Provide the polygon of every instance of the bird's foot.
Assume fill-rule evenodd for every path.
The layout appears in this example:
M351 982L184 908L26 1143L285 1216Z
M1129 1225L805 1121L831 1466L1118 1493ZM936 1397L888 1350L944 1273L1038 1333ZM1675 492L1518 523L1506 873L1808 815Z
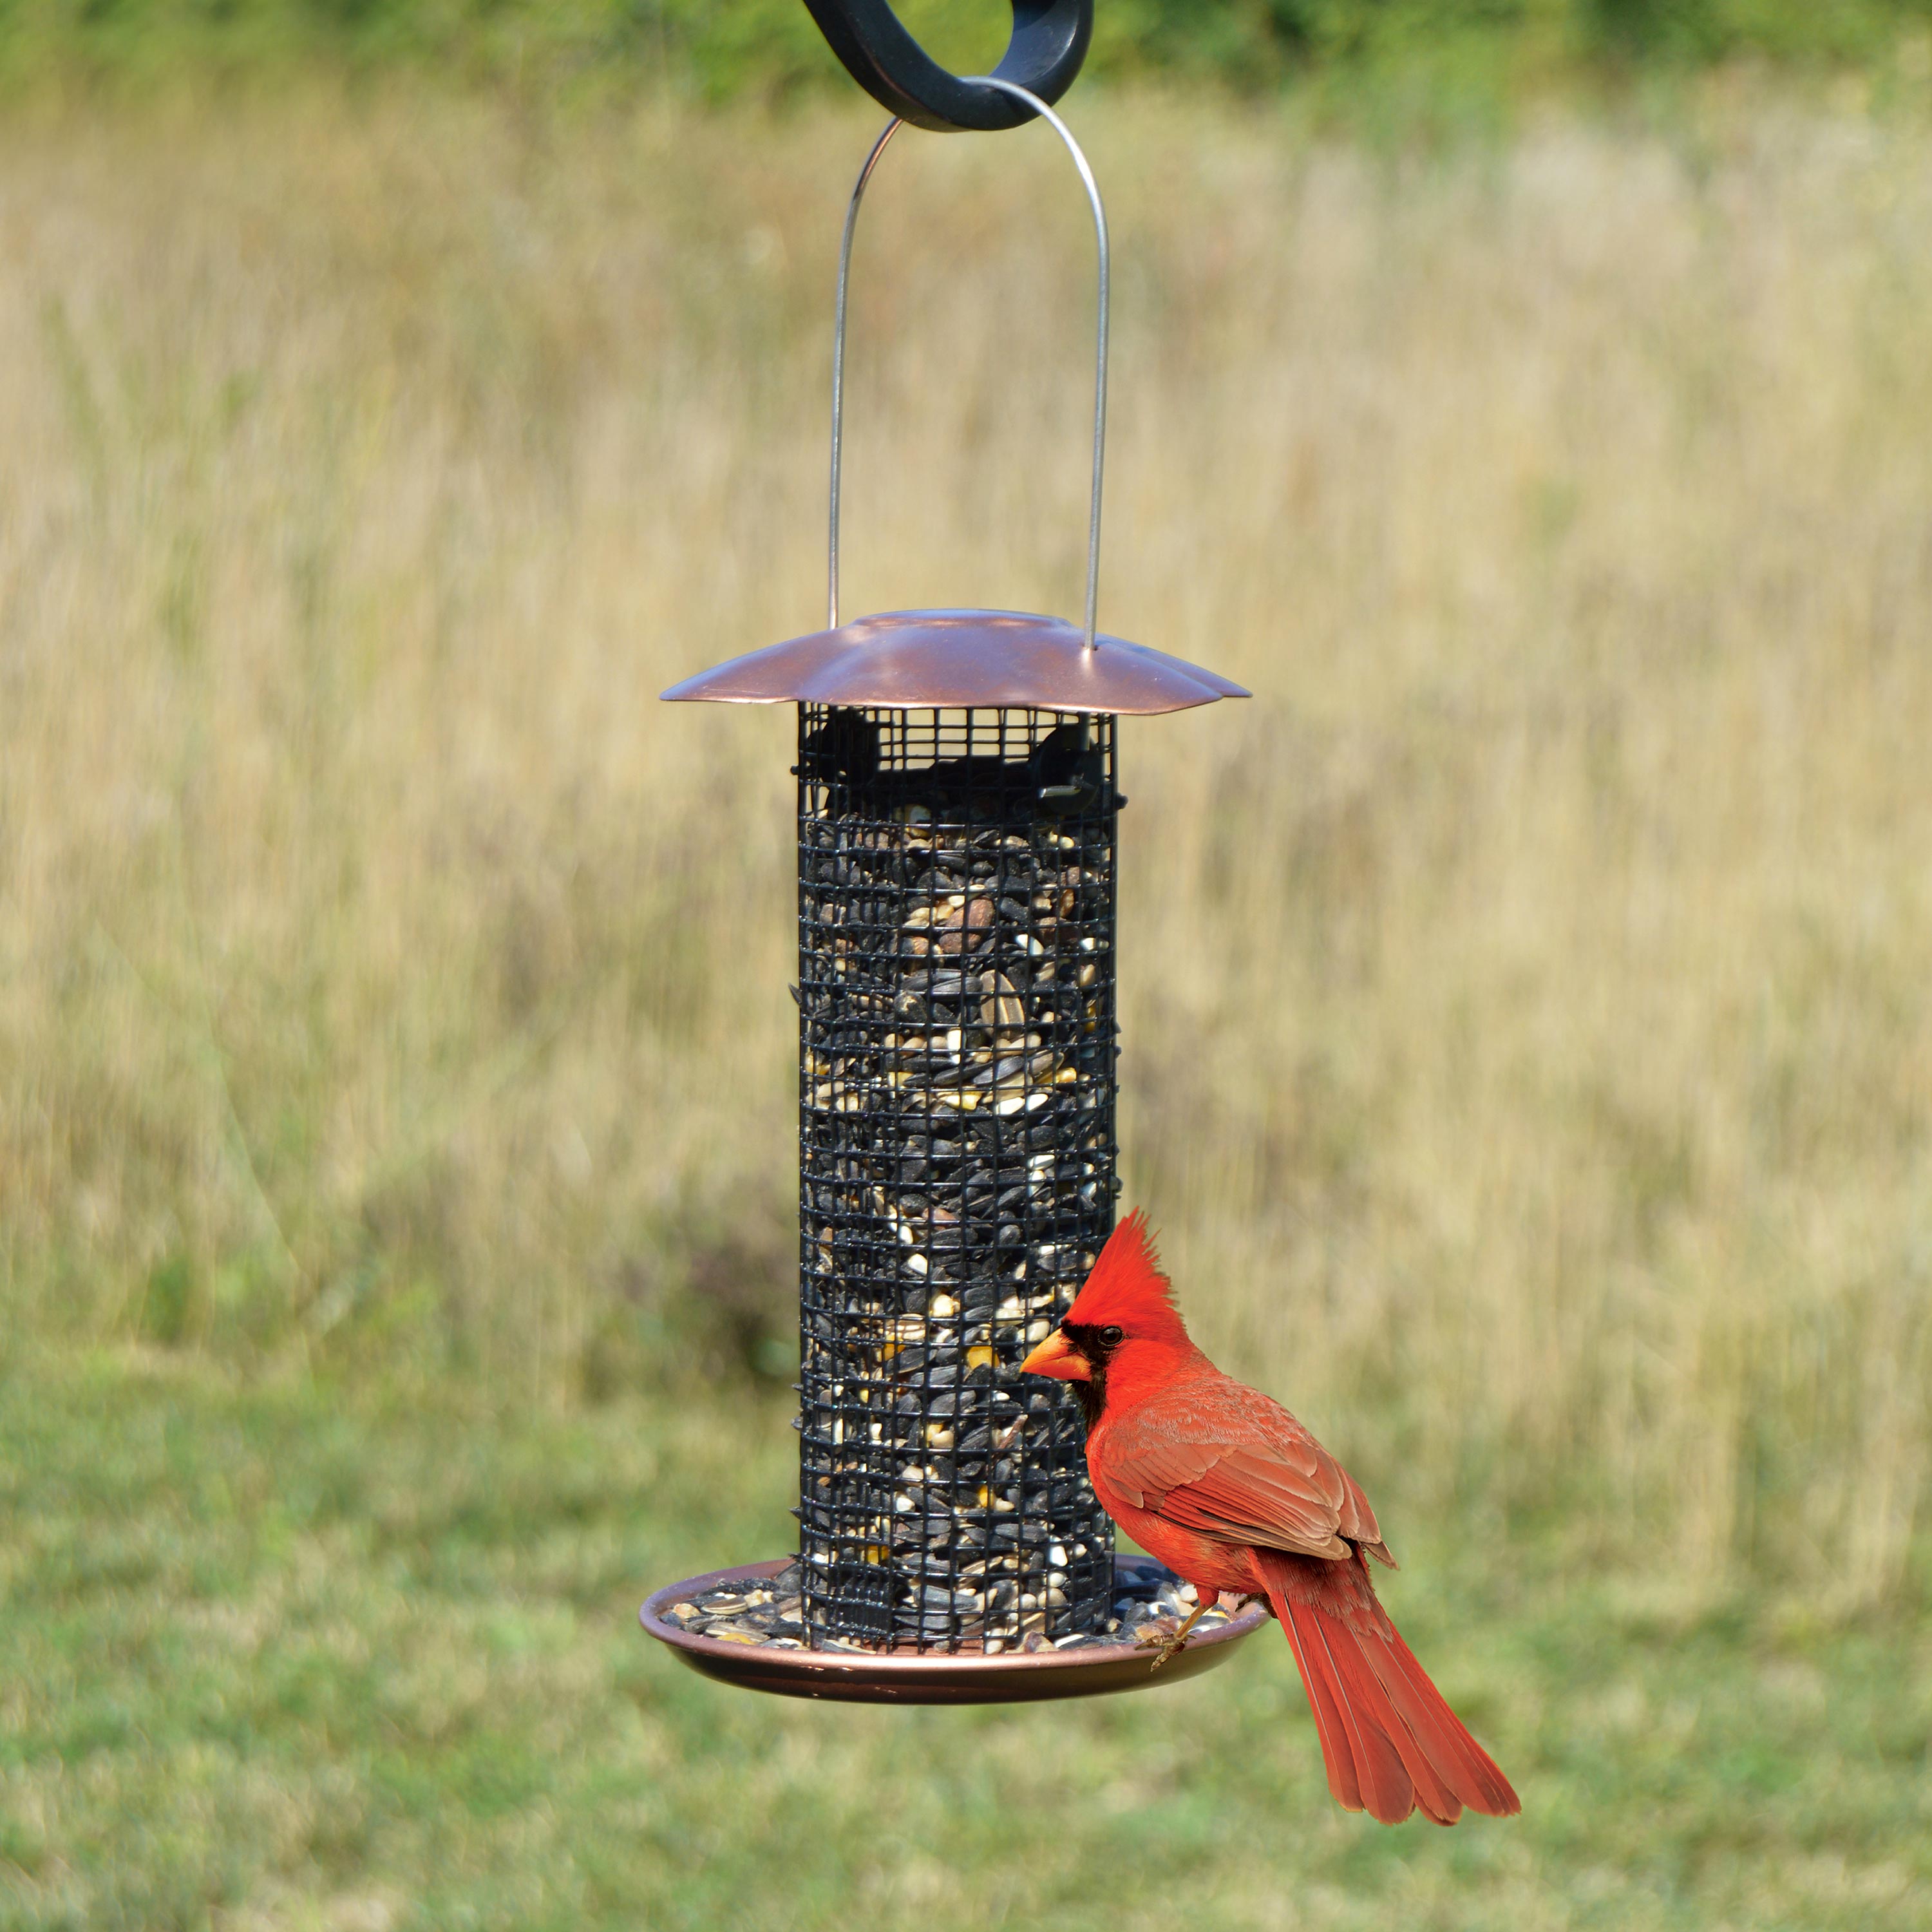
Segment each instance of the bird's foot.
M1137 1647L1143 1648L1159 1648L1160 1654L1155 1660L1155 1667L1168 1659L1180 1642L1180 1620L1173 1616L1161 1616L1144 1622L1136 1630L1133 1640Z
M1186 1648L1188 1640L1180 1631L1177 1631L1162 1642L1150 1666L1150 1672L1156 1671L1171 1658Z
M1151 1620L1136 1637L1138 1643L1159 1642L1160 1647L1150 1666L1150 1672L1156 1670L1184 1648L1190 1633L1215 1601L1212 1598L1199 1598L1194 1610L1176 1628L1172 1619L1166 1617Z

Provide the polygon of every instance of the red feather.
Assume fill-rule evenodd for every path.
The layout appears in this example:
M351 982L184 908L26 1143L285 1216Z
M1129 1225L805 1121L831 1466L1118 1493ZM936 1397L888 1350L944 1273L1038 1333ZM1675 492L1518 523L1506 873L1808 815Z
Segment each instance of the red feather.
M1099 1406L1087 1441L1089 1470L1097 1496L1123 1528L1208 1598L1222 1590L1265 1595L1291 1643L1315 1717L1331 1792L1339 1804L1394 1824L1419 1809L1439 1824L1454 1824L1466 1809L1502 1816L1520 1809L1507 1778L1461 1724L1417 1662L1376 1599L1365 1557L1391 1562L1366 1498L1306 1429L1276 1402L1223 1375L1189 1340L1139 1211L1114 1230L1064 1322L1078 1336L1117 1326L1094 1387Z
M1156 1342L1186 1342L1187 1334L1174 1304L1171 1281L1160 1264L1144 1210L1136 1209L1114 1228L1065 1319L1068 1323L1098 1327L1118 1323Z
M1453 1824L1465 1807L1490 1815L1512 1815L1520 1803L1503 1774L1458 1720L1376 1602L1360 1556L1343 1564L1264 1551L1256 1553L1271 1605L1287 1631L1316 1714L1332 1791L1346 1808L1366 1808L1384 1822L1400 1822L1418 1805L1438 1823Z

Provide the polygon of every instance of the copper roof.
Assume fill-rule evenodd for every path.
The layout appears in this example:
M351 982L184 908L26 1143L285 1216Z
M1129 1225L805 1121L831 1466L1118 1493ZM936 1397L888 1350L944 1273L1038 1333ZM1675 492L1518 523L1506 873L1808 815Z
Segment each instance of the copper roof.
M1158 714L1251 694L1235 683L1167 654L1102 634L1090 652L1078 626L1047 616L973 608L884 612L747 653L675 684L662 694L665 700L761 704L794 702L868 708L1022 708L1072 712Z

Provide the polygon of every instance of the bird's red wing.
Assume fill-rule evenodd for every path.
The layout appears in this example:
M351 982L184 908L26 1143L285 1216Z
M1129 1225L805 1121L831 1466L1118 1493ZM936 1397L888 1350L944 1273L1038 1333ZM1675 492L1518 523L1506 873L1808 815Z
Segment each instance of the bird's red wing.
M1178 1524L1228 1540L1340 1560L1351 1555L1350 1546L1338 1534L1340 1512L1334 1503L1297 1470L1250 1448L1230 1448L1194 1481L1168 1490L1154 1506L1156 1514Z
M1358 1543L1388 1561L1372 1512L1359 1489L1304 1426L1270 1399L1222 1377L1216 1387L1176 1390L1142 1405L1106 1426L1102 1452L1107 1482L1133 1502L1177 1525L1224 1540L1340 1560Z

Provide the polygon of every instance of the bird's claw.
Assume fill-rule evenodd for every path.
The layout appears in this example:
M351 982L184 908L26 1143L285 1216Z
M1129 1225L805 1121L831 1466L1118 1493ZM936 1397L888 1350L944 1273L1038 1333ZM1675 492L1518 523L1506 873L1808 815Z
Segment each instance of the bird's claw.
M1134 1640L1137 1648L1158 1649L1150 1667L1155 1671L1185 1646L1186 1640L1178 1619L1169 1616L1148 1620L1136 1632Z

